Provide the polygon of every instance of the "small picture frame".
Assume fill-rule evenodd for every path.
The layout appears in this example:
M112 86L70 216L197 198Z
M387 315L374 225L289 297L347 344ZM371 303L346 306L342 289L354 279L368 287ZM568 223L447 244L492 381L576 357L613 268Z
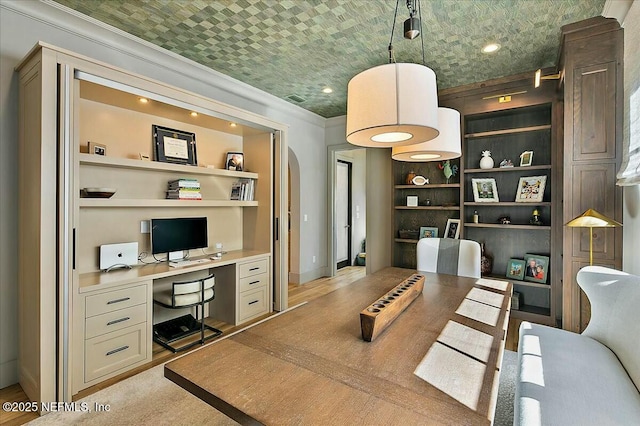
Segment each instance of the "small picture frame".
M547 279L549 263L549 257L540 255L530 254L525 254L524 263L525 261L524 278L525 281L529 281L541 283L546 283Z
M517 202L523 202L538 203L543 201L543 199L546 183L547 175L541 176L520 177L515 200Z
M155 161L196 166L197 164L195 133L178 130L156 125L152 125L152 130L155 152Z
M420 227L420 232L419 237L420 239L425 238L437 238L438 236L438 228L436 227Z
M525 268L525 261L522 259L517 259L511 258L507 264L506 277L516 280L523 280L524 276Z
M472 178L472 185L474 197L474 202L499 202L499 198L498 193L496 182L494 178Z
M89 141L88 144L88 153L90 154L106 156L106 145Z
M407 196L407 207L417 207L418 205L418 196Z
M445 229L444 238L446 238L459 239L460 231L460 219L448 219L447 224Z
M530 166L532 165L533 151L524 151L520 156L520 167Z
M225 169L233 171L244 171L244 157L242 152L228 152L226 156Z

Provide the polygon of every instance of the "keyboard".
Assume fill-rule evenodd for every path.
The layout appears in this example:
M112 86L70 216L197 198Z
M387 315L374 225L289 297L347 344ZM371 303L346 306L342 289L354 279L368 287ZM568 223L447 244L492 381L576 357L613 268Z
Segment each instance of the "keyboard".
M202 259L188 260L174 261L170 261L169 264L170 267L184 267L196 265L210 262L210 260L206 258Z

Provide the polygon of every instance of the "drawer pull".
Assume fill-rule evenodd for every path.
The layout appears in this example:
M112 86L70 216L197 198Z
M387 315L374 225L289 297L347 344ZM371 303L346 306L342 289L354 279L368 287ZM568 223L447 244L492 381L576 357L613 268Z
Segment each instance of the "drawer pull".
M106 353L106 356L112 355L116 353L120 352L129 348L129 345L125 345L125 346L112 350Z
M254 268L250 268L249 271L253 271L258 270L261 268L259 267L252 267Z
M258 280L256 281L250 282L249 285L251 285L255 284L260 283L260 280Z
M118 323L126 321L130 319L130 317L125 317L115 320L109 321L107 324L107 326L113 325Z
M258 300L254 300L254 301L248 303L248 305L252 305L253 304L258 303Z
M122 298L114 300L108 301L107 304L113 304L123 302L131 299L129 298L131 297L124 297L126 298Z

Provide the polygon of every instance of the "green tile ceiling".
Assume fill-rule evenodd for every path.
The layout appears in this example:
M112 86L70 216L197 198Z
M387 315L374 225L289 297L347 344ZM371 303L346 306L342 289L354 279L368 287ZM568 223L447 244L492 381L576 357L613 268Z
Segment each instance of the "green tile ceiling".
M347 83L351 77L368 68L389 62L387 50L396 1L392 0L225 0L218 1L153 0L55 0L61 4L147 41L326 117L345 115ZM439 89L457 86L556 65L561 26L601 14L606 0L420 0L422 7L425 63L436 72ZM393 46L397 62L422 62L420 39L407 40L402 37L402 23L409 17L405 0L400 0ZM493 55L482 54L479 49L488 42L497 42L503 47ZM327 85L334 89L334 93L326 94L320 90ZM291 100L292 95L302 98L302 103Z

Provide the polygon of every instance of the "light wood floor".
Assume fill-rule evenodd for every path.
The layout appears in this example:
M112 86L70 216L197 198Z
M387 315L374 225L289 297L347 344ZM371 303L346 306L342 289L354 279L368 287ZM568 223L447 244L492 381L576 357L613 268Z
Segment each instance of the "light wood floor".
M321 278L302 285L289 284L289 306L294 306L305 301L309 301L347 285L365 276L365 267L350 266L339 270L336 276ZM123 374L107 380L99 384L84 390L74 396L74 400L78 400L125 379L169 360L184 353L174 354L154 343L153 350L153 358L152 362ZM0 411L0 425L22 425L38 417L36 413L17 413ZM0 390L0 402L28 402L27 397L18 383ZM510 320L506 344L506 349L517 351L518 328L521 320ZM221 330L226 335L250 324L245 324L241 327L236 327L219 321L207 320L208 324ZM270 315L266 315L251 322L256 322Z

